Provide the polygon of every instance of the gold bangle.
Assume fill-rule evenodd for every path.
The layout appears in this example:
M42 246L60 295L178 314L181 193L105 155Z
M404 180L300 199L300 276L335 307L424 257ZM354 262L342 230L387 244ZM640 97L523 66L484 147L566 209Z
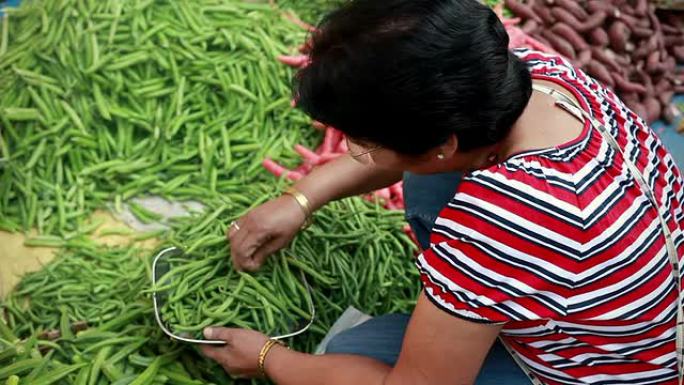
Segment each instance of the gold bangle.
M273 339L269 339L264 345L261 350L258 357L258 369L262 377L266 378L267 376L264 365L265 365L265 360L268 354L273 347L273 346L277 344L284 345L281 341Z
M290 186L284 193L284 194L292 196L298 204L302 210L305 216L305 221L302 228L308 227L311 223L311 216L312 214L310 202L306 196L294 187Z

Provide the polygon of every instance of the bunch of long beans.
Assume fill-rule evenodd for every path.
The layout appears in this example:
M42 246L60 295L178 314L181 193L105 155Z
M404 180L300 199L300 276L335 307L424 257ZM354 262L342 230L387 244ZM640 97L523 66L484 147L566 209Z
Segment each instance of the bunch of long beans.
M53 378L55 383L99 384L128 383L137 378L148 378L153 383L189 384L210 382L229 383L229 379L220 370L196 354L191 346L173 343L160 333L153 319L150 292L162 289L167 297L164 317L177 332L197 333L207 324L250 328L269 333L292 331L300 321L308 318L307 293L300 280L300 272L311 285L317 313L312 330L289 343L302 350L312 350L346 306L353 305L373 314L410 310L417 295L418 281L411 260L414 244L401 230L403 223L400 213L382 210L358 198L331 203L316 214L315 223L297 237L290 247L271 257L263 272L254 276L233 272L224 242L219 242L231 216L214 215L218 211L245 209L244 205L226 207L226 202L216 202L216 209L176 227L167 242L185 247L193 243L194 250L178 260L169 274L176 275L166 287L151 287L149 265L151 252L124 248L104 249L99 247L66 249L62 255L39 272L29 274L3 303L5 323L0 328L0 366L0 381L12 374L35 380ZM155 361L155 373L147 372Z
M26 245L62 247L59 256L42 270L26 275L13 293L0 302L0 381L16 384L181 384L232 383L220 368L198 355L192 346L176 344L162 335L154 322L151 301L150 266L151 251L100 246L88 237L99 224L87 222L91 212L113 200L116 206L139 194L156 194L176 200L193 199L205 203L205 213L175 221L163 242L183 247L187 253L178 263L174 284L166 287L165 317L178 332L196 333L207 323L253 328L269 333L280 332L308 314L299 274L303 273L312 287L318 317L310 332L290 342L299 349L311 350L346 306L353 305L372 314L410 310L419 286L410 259L414 246L403 233L401 213L387 211L356 198L334 203L317 213L313 226L299 235L289 248L272 257L262 273L250 277L232 271L224 234L229 222L273 196L280 188L260 167L265 155L285 164L297 162L294 143L313 145L316 138L305 117L289 107L289 72L272 58L303 42L304 34L281 15L281 10L266 4L233 0L204 0L189 2L63 0L27 1L0 22L0 229L15 231L37 228L43 235L29 239ZM149 217L143 208L133 206L138 216Z
M313 143L315 136L304 115L289 107L291 73L272 59L302 41L305 33L282 16L282 11L267 4L230 0L205 0L188 2L56 0L52 1L26 1L20 8L8 10L1 23L0 71L0 229L12 231L36 228L42 233L70 236L93 210L112 200L118 204L141 193L161 195L168 198L205 200L220 195L226 186L258 179L262 174L260 163L265 156L295 162L294 143Z

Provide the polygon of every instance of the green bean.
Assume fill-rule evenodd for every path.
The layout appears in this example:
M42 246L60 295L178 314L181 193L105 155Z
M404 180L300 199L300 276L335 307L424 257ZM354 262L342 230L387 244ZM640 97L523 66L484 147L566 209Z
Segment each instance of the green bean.
M78 114L68 102L62 100L61 105L65 112L72 122L80 131L84 133L86 132L86 128Z
M35 236L37 237L27 238L24 242L24 246L31 247L61 247L65 245L65 241L63 238L55 236Z
M12 375L18 375L34 368L41 364L44 360L41 358L30 358L18 361L10 365L0 368L0 379L4 379Z
M160 214L153 212L134 202L128 202L128 206L131 211L135 216L138 219L142 222L147 224L148 223L157 222L163 218Z
M152 383L161 365L161 357L156 357L152 362L143 372L130 383L130 385L148 385Z
M3 114L5 118L11 121L23 121L40 120L42 119L39 110L32 108L22 108L8 107L3 109Z
M7 28L7 51L0 56L0 79L7 80L9 91L0 96L0 121L2 125L0 172L0 228L16 231L37 225L42 235L28 238L27 244L62 247L55 259L36 272L26 274L16 289L0 301L2 317L13 335L34 342L3 346L0 355L3 368L42 352L52 352L44 371L33 380L86 363L57 380L54 384L161 383L231 383L223 373L184 346L176 362L160 358L156 375L146 371L156 359L181 348L159 331L152 313L150 294L156 290L163 297L162 316L169 326L198 337L204 324L218 323L270 332L293 327L295 318L309 318L308 292L299 275L310 277L319 316L312 330L323 333L349 303L369 312L408 311L420 285L410 261L409 246L401 236L402 216L388 214L357 198L332 203L321 209L312 228L299 234L286 251L270 258L260 273L245 278L232 269L225 234L230 222L278 193L282 186L263 171L260 162L265 155L290 166L297 160L291 145L300 142L314 149L321 136L308 130L305 115L288 108L291 71L264 57L298 43L305 35L282 18L279 6L243 5L241 0L208 0L179 4L147 0L136 2L82 0L36 1L22 6ZM153 288L149 280L151 251L142 251L139 244L105 247L90 239L98 225L88 220L95 209L120 208L123 201L145 194L175 200L201 201L205 214L167 221L169 229L134 236L138 239L161 236L192 254L170 259L172 270ZM311 349L320 335L306 334L294 341L295 348ZM50 333L60 330L64 338L38 343L38 330ZM77 332L75 339L67 334L81 324L75 320L87 320L89 330ZM131 233L127 230L104 229L98 235ZM102 358L104 346L112 348L108 358ZM279 128L288 127L286 138Z
M148 53L144 51L138 51L125 55L121 56L116 60L107 66L107 70L112 71L120 70L146 61L150 58Z
M88 378L88 385L96 385L100 376L102 367L112 348L111 346L106 346L99 351L96 356L90 369L90 372Z
M0 39L0 57L2 57L6 54L8 46L9 24L9 17L7 13L5 13L2 18L2 27Z

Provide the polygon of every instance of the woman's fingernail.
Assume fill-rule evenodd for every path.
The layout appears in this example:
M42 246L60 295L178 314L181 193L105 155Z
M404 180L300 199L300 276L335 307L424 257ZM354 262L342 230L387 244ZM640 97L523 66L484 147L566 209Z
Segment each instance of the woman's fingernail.
M213 337L213 329L210 327L206 327L203 332L205 337L205 338L212 339Z

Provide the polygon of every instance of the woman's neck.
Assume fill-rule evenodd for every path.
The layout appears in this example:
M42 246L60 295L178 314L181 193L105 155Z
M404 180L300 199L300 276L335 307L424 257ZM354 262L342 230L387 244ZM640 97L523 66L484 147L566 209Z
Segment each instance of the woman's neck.
M513 126L507 136L500 144L497 154L501 162L518 153L531 150L551 148L573 140L581 134L584 125L570 114L555 105L555 99L548 95L535 91L532 95L528 104L523 113ZM576 99L572 93L555 83L541 80L534 80L535 82L559 91L576 101Z

